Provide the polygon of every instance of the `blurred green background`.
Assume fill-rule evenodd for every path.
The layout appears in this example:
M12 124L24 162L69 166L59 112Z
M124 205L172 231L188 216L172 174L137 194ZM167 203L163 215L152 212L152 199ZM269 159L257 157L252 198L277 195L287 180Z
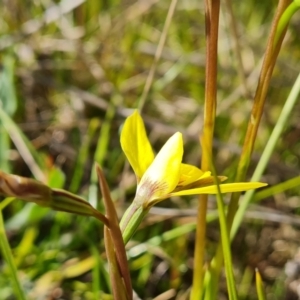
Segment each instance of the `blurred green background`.
M137 106L153 61L171 1L157 0L122 1L70 0L57 1L43 0L2 0L0 14L0 169L6 172L39 179L52 186L63 188L83 196L101 210L102 206L98 202L92 173L94 160L103 166L120 217L133 198L135 191L135 178L120 148L119 133L124 120ZM8 237L15 256L21 282L29 299L110 299L110 288L104 251L102 225L93 219L49 210L15 200L3 210ZM194 0L179 0L167 34L167 39L155 72L154 80L143 109L143 115L152 145L157 152L169 136L177 130L183 133L185 144L184 162L199 166L201 151L198 140L203 121L205 66L205 41L204 2ZM234 1L221 1L219 53L218 102L214 149L214 162L219 173L233 180L250 111L270 27L277 1ZM254 280L254 268L259 269L265 282L268 299L296 299L299 274L289 270L299 268L300 206L299 187L269 197L251 207L232 247L240 299L256 299ZM127 247L134 289L141 299L186 299L192 276L195 220L197 197L178 197L164 202L153 210ZM279 115L282 107L300 69L300 22L296 14L291 23L275 69L249 173L250 177ZM297 104L262 180L272 185L299 176L300 158L300 104ZM219 227L216 217L216 203L212 196L210 203L209 221L207 237L207 258L213 257L219 238ZM6 264L0 256L0 299L14 299ZM219 299L227 299L225 281L223 277Z

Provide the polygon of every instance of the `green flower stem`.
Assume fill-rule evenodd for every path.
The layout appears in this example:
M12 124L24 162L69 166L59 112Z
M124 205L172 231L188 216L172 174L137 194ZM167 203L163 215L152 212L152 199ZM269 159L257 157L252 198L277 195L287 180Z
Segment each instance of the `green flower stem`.
M226 221L224 204L222 196L219 189L219 193L217 195L217 202L218 206L219 218L221 233L222 248L223 250L225 268L226 278L227 287L229 298L230 300L234 300L238 299L237 294L234 276L233 273L232 254L231 256L230 242L228 230Z
M217 178L215 167L211 160L211 169L213 170L213 174L215 179L215 183L217 186L218 191L217 198L217 202L219 217L220 228L221 234L222 249L224 257L225 270L226 276L226 280L229 298L231 300L238 300L236 286L234 276L232 259L230 242L229 231L226 218L225 207L219 184L218 177Z
M139 206L133 201L132 203L126 211L120 222L120 226L122 233L122 234L125 246L126 245L135 232L142 221L147 214L149 212L150 208L143 208L143 206L139 205Z
M8 241L6 236L3 218L2 214L2 210L0 210L0 246L4 257L7 263L10 270L12 282L16 296L18 300L26 300L26 298L19 282L17 274L17 270Z

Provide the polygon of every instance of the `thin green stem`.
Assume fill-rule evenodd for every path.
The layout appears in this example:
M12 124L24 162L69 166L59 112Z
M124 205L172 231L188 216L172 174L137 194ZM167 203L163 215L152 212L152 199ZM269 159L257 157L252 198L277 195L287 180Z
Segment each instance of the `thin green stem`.
M225 269L227 286L229 298L230 300L234 300L238 299L237 297L237 293L235 281L233 272L233 268L231 252L230 245L229 231L227 226L226 217L223 198L218 183L218 181L216 173L214 168L213 166L214 175L216 180L217 188L218 186L217 202L219 217L221 236L222 248L224 256Z
M219 180L217 176L216 169L210 156L210 168L212 171L214 178L215 184L217 187L217 201L219 220L220 226L222 251L224 256L226 279L227 286L229 298L231 300L237 300L237 292L236 287L233 270L232 258L230 244L229 231L227 226L227 222L224 203L219 184ZM207 152L206 146L203 142L202 146L203 152ZM214 272L210 272L211 279L216 276ZM222 265L220 263L214 267ZM208 290L208 294L213 291ZM208 300L208 295L205 295ZM215 271L213 268L211 270ZM216 291L216 286L214 288Z

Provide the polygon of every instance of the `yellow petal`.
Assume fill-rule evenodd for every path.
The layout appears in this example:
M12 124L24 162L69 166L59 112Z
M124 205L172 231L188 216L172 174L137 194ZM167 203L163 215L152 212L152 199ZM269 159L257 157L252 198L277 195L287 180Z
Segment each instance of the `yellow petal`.
M142 178L140 183L138 186L135 201L138 203L142 203L145 208L151 205L151 201L155 199L163 198L172 191L174 190L178 183L180 174L180 170L183 153L183 144L182 137L181 133L177 132L171 137L169 139L162 148Z
M250 182L246 183L237 183L221 184L219 185L221 193L240 192L259 188L267 185L266 183L254 182ZM211 185L211 186L196 188L178 191L179 192L170 193L169 197L170 196L190 195L199 194L217 194L218 190L216 185Z
M145 127L142 119L137 110L133 114L126 119L122 130L121 137L121 146L135 173L137 177L137 181L139 182L143 175L154 160L154 156L152 148L150 143L147 137Z
M178 186L185 186L190 184L194 182L203 178L209 177L211 174L211 172L204 172L200 169L192 165L186 164L181 164L180 173L180 177L179 181Z
M187 185L181 186L182 185L178 185L174 191L175 192L186 190L194 189L196 188L200 188L208 186L214 185L215 181L215 179L212 175L211 177L209 172L205 172L201 178ZM226 176L218 176L219 183L220 182L222 182L228 179L227 178ZM208 177L206 173L208 173L209 174Z

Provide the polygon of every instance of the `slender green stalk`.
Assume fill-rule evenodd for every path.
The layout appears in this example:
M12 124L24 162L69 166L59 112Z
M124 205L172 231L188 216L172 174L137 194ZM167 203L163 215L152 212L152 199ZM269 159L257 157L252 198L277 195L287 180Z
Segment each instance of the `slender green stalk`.
M216 195L217 199L217 203L219 216L219 219L221 235L222 248L224 256L224 260L227 286L229 298L231 300L238 300L236 287L233 270L233 265L232 260L229 233L229 229L228 231L226 216L224 203L219 184L218 179L216 172L215 167L211 160L211 169L213 173L218 190L218 194Z
M201 167L204 171L209 170L212 147L216 108L216 96L217 64L218 34L220 1L206 0L206 35L207 39L206 54L206 73L205 96L204 119L203 134L201 138L206 147L206 151L204 151L202 156ZM199 202L197 219L196 240L194 255L194 266L193 283L190 298L192 300L196 300L200 299L203 292L203 265L205 250L206 222L207 202L208 198L206 194L199 196Z
M283 130L285 126L298 99L300 91L300 74L299 74L284 106L276 124L266 146L257 166L251 179L251 181L259 181L263 173L266 168L270 158L275 148L277 142L281 136ZM247 208L252 199L255 192L254 190L250 190L245 194L234 219L231 232L231 239L233 239L242 221Z
M16 296L18 300L26 300L26 298L23 291L20 283L18 279L17 270L11 250L9 243L6 236L3 218L2 214L2 210L0 210L0 244L3 255L8 265L10 272L13 287L15 292L15 296Z
M233 266L230 245L229 232L228 230L226 221L224 203L219 189L219 193L215 196L217 196L217 202L219 215L219 219L221 232L221 237L224 259L226 278L227 286L229 297L229 299L234 300L238 299L237 298L237 294L235 281L233 273Z

